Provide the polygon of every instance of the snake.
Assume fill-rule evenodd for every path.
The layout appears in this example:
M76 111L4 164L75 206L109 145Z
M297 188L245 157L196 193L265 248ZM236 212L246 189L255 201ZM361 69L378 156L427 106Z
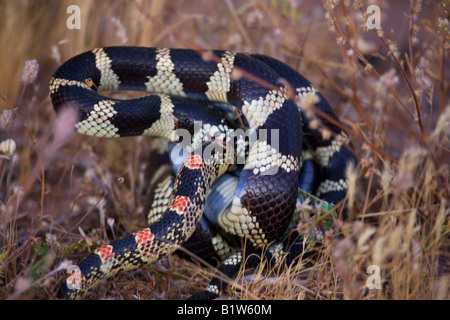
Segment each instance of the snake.
M189 251L208 262L219 264L219 271L233 277L243 262L251 266L260 262L260 258L244 259L242 247L249 253L260 253L273 262L284 249L293 259L301 249L299 237L289 230L293 220L300 188L308 190L327 202L337 205L345 200L348 187L345 169L357 162L349 138L342 128L338 118L321 93L305 78L292 68L276 59L259 54L239 53L227 50L201 50L118 46L98 48L74 56L59 67L50 80L50 97L56 113L68 108L74 109L78 117L73 129L82 134L106 138L133 136L151 136L166 142L166 152L154 152L150 163L157 167L151 180L151 190L146 208L149 226L99 247L80 262L65 279L58 296L67 299L84 299L99 283L121 272L132 270L155 262L167 255ZM207 288L190 298L197 299L215 299L227 285L219 276L213 278ZM100 94L112 90L134 90L146 92L143 96L132 99L117 99ZM176 168L167 147L170 141L173 150L183 151Z

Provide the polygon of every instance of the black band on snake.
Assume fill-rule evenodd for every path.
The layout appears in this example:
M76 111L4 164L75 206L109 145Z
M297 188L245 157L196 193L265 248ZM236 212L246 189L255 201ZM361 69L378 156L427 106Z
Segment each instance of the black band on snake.
M285 238L296 207L299 187L335 205L344 199L347 192L346 167L355 161L347 135L339 128L323 117L311 115L302 108L302 101L312 101L313 106L334 120L339 121L322 95L304 78L294 70L277 60L265 56L224 51L200 51L181 49L129 47L106 47L83 53L67 61L55 73L50 83L51 100L57 112L66 107L76 108L80 117L75 125L78 133L107 138L143 135L158 137L174 142L180 141L180 128L192 136L181 168L177 168L175 177L170 163L164 163L152 179L152 190L148 205L148 227L98 248L79 264L78 284L74 285L74 279L69 276L64 283L60 293L62 298L82 298L101 281L124 270L130 270L156 261L183 246L207 261L224 261L219 270L232 277L239 267L242 257L238 246L245 242L248 252L264 253L270 261L280 249L288 250L293 259L298 252L294 237ZM121 100L104 97L97 92L106 90L139 90L150 93L137 99ZM208 299L217 297L226 284L214 277L209 287L194 298ZM248 259L247 265L256 263Z

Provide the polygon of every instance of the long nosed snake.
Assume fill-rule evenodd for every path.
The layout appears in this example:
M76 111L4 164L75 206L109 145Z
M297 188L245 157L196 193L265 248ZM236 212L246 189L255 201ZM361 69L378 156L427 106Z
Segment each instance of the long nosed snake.
M148 207L150 226L98 248L80 263L77 286L73 287L73 278L67 276L60 294L65 298L81 298L101 281L124 270L130 270L156 261L184 246L207 261L224 261L219 270L231 276L235 274L243 258L241 252L232 250L245 242L248 252L264 252L269 260L279 255L280 250L289 248L294 259L296 239L283 240L295 211L299 186L336 205L344 199L348 188L345 173L346 167L355 161L347 135L337 126L338 120L323 96L303 77L288 66L272 58L260 55L236 53L229 51L200 51L181 49L129 47L105 47L82 53L64 63L54 74L50 83L50 96L57 112L66 107L76 108L79 118L75 126L78 133L107 138L141 135L155 136L174 141L179 141L181 129L191 137L183 163L175 178L162 174L155 177ZM98 93L105 90L138 90L150 93L142 97L128 100L108 98ZM217 297L226 284L218 278L214 278L209 287L194 298L208 299ZM321 112L321 116L306 110L307 102ZM240 156L243 162L237 163Z

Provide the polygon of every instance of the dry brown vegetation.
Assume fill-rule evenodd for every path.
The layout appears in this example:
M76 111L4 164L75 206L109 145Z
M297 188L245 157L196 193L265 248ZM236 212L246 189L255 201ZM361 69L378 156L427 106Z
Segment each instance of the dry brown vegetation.
M111 1L8 0L0 2L0 99L1 117L0 142L11 138L14 142L1 144L0 169L0 298L5 299L53 299L64 273L65 258L77 261L100 244L131 232L144 225L140 212L145 201L142 195L146 183L143 173L150 149L149 139L144 137L106 140L76 135L67 129L70 115L57 120L48 95L48 85L51 75L62 62L78 53L100 46L125 45L183 47L257 52L276 57L297 69L321 90L342 120L357 150L359 166L350 172L349 217L327 235L315 265L302 264L279 273L257 270L252 279L244 276L226 295L244 299L449 299L449 214L450 112L449 97L450 1L327 0L323 1L271 0L237 1L180 0L176 1L147 0ZM93 298L122 299L181 299L205 286L212 272L176 257L169 257L149 267L115 277L96 289ZM380 266L383 287L379 290L366 290L367 268L371 265ZM381 30L366 29L366 9L372 3L381 8ZM68 30L66 8L74 2L81 8L81 30ZM36 59L40 67L36 78L21 78L26 60Z

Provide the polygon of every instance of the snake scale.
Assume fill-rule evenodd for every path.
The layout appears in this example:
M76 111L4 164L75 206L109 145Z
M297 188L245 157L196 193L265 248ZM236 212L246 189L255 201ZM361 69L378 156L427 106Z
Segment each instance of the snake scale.
M348 136L335 124L340 122L324 98L302 75L280 61L263 55L218 51L133 47L105 47L82 53L70 59L59 67L50 81L50 96L56 112L68 107L75 108L79 117L74 127L79 133L108 138L143 135L163 138L167 141L180 142L183 133L190 137L180 164L175 169L168 151L152 155L154 164L161 163L152 180L152 190L147 208L149 225L145 228L98 248L78 264L78 274L71 274L65 278L59 297L71 299L82 299L101 281L122 271L135 269L155 261L184 247L206 261L221 263L218 270L233 278L244 260L240 248L245 241L247 253L263 254L270 261L283 250L293 259L300 250L299 237L288 231L296 207L299 187L330 203L337 204L345 198L348 186L345 171L348 165L356 162ZM212 299L217 297L227 284L215 276L207 288L191 298ZM108 90L136 90L148 92L143 96L135 99L121 100L102 96L99 92ZM325 116L310 114L301 101L312 101L313 106ZM248 266L258 263L261 258L245 259Z

